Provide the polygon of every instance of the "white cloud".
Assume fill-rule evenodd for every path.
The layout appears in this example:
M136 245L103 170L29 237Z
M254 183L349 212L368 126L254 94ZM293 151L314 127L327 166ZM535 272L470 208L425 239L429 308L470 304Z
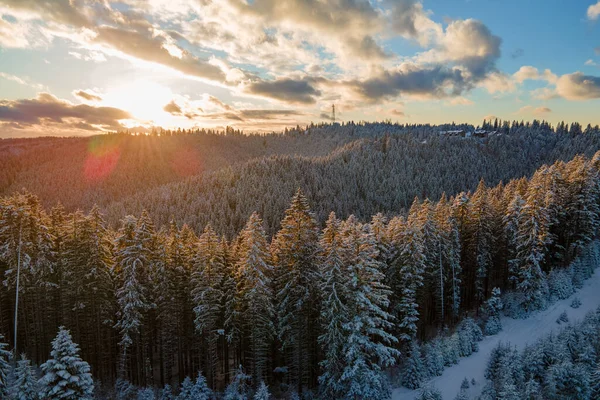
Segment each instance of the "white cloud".
M549 108L544 106L536 107L530 105L526 105L528 106L521 107L517 113L518 114L525 114L542 115L547 114L552 112L553 111Z
M564 98L570 100L587 100L600 98L600 77L585 75L581 72L578 71L571 74L567 74L560 77L557 82L557 93Z
M596 4L590 5L588 9L587 10L587 15L588 19L593 20L597 20L600 15L600 2L599 0Z
M530 66L522 66L518 71L513 74L513 78L520 84L526 80L541 80L549 82L547 83L555 84L558 78L550 69L546 69L541 73L537 68Z

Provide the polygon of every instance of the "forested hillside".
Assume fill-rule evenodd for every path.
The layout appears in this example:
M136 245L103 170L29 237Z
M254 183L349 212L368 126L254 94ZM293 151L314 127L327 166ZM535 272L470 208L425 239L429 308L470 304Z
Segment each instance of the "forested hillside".
M268 235L272 235L278 228L289 200L300 187L309 200L320 224L324 223L330 211L343 218L353 215L364 221L380 211L389 216L408 210L415 197L437 199L445 192L450 195L475 189L481 179L491 186L519 177L529 177L541 164L570 159L577 154L593 155L600 147L600 131L591 130L584 134L556 133L538 122L537 127L516 125L508 134L494 135L484 138L448 138L439 136L439 127L406 127L379 125L371 130L361 126L326 127L312 129L306 141L342 142L342 138L358 138L323 157L275 156L252 160L243 165L193 177L178 183L162 186L115 203L105 208L108 221L113 227L127 213L140 214L145 208L158 226L166 226L172 217L179 224L186 223L196 231L200 231L210 222L216 231L231 238L241 229L252 212L257 211L263 216Z
M489 299L506 290L513 291L509 309L517 316L544 308L561 273L598 233L600 218L600 152L591 158L578 157L539 168L529 179L519 179L490 188L481 181L472 193L462 192L433 201L414 201L406 216L374 215L368 223L351 215L343 220L331 212L322 230L311 209L322 207L297 190L271 239L265 230L261 215L252 212L243 229L229 241L208 225L199 233L185 225L155 226L149 212L124 216L116 231L107 226L98 207L87 213L67 213L61 208L45 209L34 195L20 194L0 200L0 268L6 288L0 292L0 330L12 344L16 267L22 262L18 345L36 365L46 360L59 325L69 329L98 383L97 393L116 393L118 398L130 398L168 384L179 390L225 391L225 398L243 398L261 390L291 399L303 392L303 398L389 398L391 389L385 372L399 364L400 384L418 388L424 377L413 373L423 361L416 344L446 330L456 330L457 340L448 341L447 348L429 347L427 361L472 351L481 329L467 317L486 304L481 323L493 322ZM389 150L377 152L360 142L331 156L341 158L355 147L379 158L408 146L391 145L386 136L371 143ZM53 344L53 356L72 348L70 338L62 329ZM582 265L573 272L574 281L586 279L592 268ZM495 139L470 145L460 141L453 145L485 149ZM286 195L277 189L262 194L267 198ZM47 379L38 383L47 391ZM561 141L555 134L547 134L552 140ZM397 143L411 143L407 137Z
M103 207L124 197L171 182L180 181L184 178L272 154L325 155L340 144L342 137L324 138L317 143L305 135L244 135L236 131L228 130L224 132L202 131L167 132L161 134L136 136L126 133L103 135L85 138L45 138L0 140L0 195L5 195L25 189L38 195L44 205L53 206L60 202L69 210L81 209L90 210L95 204Z

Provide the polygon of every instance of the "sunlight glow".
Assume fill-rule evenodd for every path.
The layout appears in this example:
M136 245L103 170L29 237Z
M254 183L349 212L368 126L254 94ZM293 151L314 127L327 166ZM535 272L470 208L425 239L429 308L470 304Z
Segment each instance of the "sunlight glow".
M110 106L120 108L130 112L136 118L155 125L169 125L173 118L171 115L163 110L164 106L172 99L173 95L172 91L167 87L148 80L138 80L133 82L109 89L105 95L103 103Z

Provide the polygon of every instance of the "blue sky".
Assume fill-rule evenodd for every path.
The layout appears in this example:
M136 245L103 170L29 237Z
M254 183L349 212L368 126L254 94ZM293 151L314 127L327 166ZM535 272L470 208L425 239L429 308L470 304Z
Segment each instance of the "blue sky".
M335 103L341 120L395 120L406 123L479 122L488 117L523 120L540 119L600 124L600 2L596 0L557 1L511 0L315 0L119 0L0 0L0 136L81 135L124 129L223 127L228 125L248 131L279 130L286 126L327 120L331 104Z

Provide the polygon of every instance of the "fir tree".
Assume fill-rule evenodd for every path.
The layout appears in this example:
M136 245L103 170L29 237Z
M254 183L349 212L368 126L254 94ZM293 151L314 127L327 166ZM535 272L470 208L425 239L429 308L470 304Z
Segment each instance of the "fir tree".
M177 396L177 400L193 400L192 395L192 391L194 386L194 382L191 380L189 376L184 379L184 380L181 385L181 387L179 395Z
M402 372L403 370L402 382L404 386L410 389L416 389L422 386L425 379L424 370L421 359L421 354L419 345L414 341L412 341L404 362Z
M94 387L89 364L81 359L79 355L79 348L77 344L73 343L70 333L64 327L60 327L58 334L52 342L51 358L41 366L43 376L40 380L41 391L42 397L46 397L54 399L76 400L77 399L90 399L93 397Z
M138 391L137 398L137 400L154 400L155 398L154 392L152 388L143 388Z
M332 212L328 219L320 241L321 251L321 281L320 288L323 298L321 315L322 333L319 338L319 342L324 351L324 359L320 363L323 371L319 378L324 397L334 398L342 396L342 387L339 381L343 372L345 363L343 351L347 337L346 325L349 320L349 305L351 293L349 278L346 272L343 258L344 251L340 229L340 223Z
M38 380L29 360L23 354L17 364L13 385L10 391L12 393L10 398L16 400L36 400L40 398L39 395ZM59 396L54 398L60 398Z
M211 400L213 397L213 393L211 389L207 385L206 378L199 372L195 382L190 392L190 400Z
M217 235L209 225L205 229L198 242L198 251L195 261L195 269L192 275L192 293L194 306L196 331L200 333L207 344L207 353L210 380L214 386L214 375L217 369L218 359L218 346L219 332L223 332L224 326L224 312L223 307L224 295L222 287L227 274L222 246Z
M248 382L250 379L249 375L245 374L241 366L239 366L231 382L227 387L224 393L223 400L249 400L250 396L249 394L250 390Z
M349 321L344 325L348 336L343 351L345 358L345 367L339 382L343 388L344 397L353 398L389 398L390 390L386 379L382 373L383 368L393 365L400 353L390 346L398 342L390 333L392 327L391 316L385 310L389 305L390 289L383 284L384 276L377 258L377 250L373 236L368 226L363 226L351 215L341 228L346 252L345 259L352 297L349 306Z
M11 354L7 349L8 344L3 342L4 337L0 334L0 397L4 397L8 395L8 379L11 368L9 363L11 358Z
M240 314L242 318L243 336L248 343L245 359L250 368L251 375L257 380L264 379L267 370L271 342L274 335L274 327L273 323L274 313L271 278L273 272L268 249L268 245L261 220L257 214L253 213L249 219L246 228L242 231L237 264L237 303L241 307Z
M276 267L276 296L278 327L278 336L281 341L290 375L293 384L309 385L313 378L311 365L316 361L315 349L318 335L318 327L314 323L318 321L319 297L317 288L318 276L318 231L315 218L310 210L307 199L299 188L281 223L281 227L274 239L272 246L273 260Z
M166 384L162 390L161 391L161 395L159 399L162 400L174 400L175 398L173 394L172 389L170 385Z
M268 386L266 385L264 381L261 381L261 382L253 398L253 400L270 400L271 396L269 392Z
M503 306L501 298L500 299L501 292L499 288L494 288L492 291L492 296L487 300L486 307L486 312L488 319L485 326L485 335L494 335L502 330L502 326L500 320L500 310L502 310Z
M394 243L397 249L397 255L392 268L396 269L396 279L393 283L392 289L399 294L399 301L395 308L395 315L398 321L398 326L400 333L398 337L402 341L407 342L412 340L416 336L419 317L417 298L417 291L423 284L423 276L425 265L425 258L421 233L416 225L409 220L404 226L398 237L394 238Z
M439 389L436 388L428 385L422 389L421 390L418 395L417 400L442 400L442 394Z

